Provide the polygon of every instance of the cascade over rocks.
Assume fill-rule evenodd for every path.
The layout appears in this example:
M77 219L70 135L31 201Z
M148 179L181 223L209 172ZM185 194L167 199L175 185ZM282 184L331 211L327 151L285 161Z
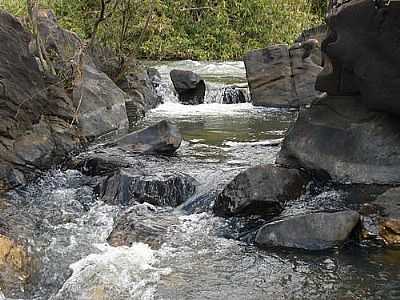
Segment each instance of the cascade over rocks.
M270 165L264 165L251 168L241 173L230 183L225 188L219 195L214 206L214 211L217 215L229 217L238 215L239 216L257 215L264 217L272 217L280 214L286 201L297 199L302 193L308 181L305 177L299 170L283 168L278 166Z
M180 147L182 140L182 136L175 124L166 120L164 120L154 125L138 131L128 134L112 143L113 144L133 152L142 153L153 153L171 155Z
M241 89L234 87L228 87L224 89L223 94L223 98L222 103L225 104L231 104L246 103L246 97L244 93Z
M170 76L176 91L179 97L179 101L183 104L191 105L195 105L204 103L205 94L206 90L206 86L204 80L198 75L190 71L176 70L171 70Z
M75 129L70 126L75 110L72 101L65 93L62 87L42 74L34 57L29 50L29 43L32 37L22 26L18 20L4 11L0 11L0 109L0 190L8 189L22 184L36 176L38 172L49 168L54 164L64 159L81 142L77 137Z
M322 212L296 216L288 217L265 225L257 232L256 243L263 247L281 247L296 248L308 250L322 250L332 248L341 244L348 238L358 223L359 223L360 217L358 213L354 211L341 211L337 212Z
M257 106L262 106L284 108L296 108L310 103L322 94L315 90L315 81L322 68L314 63L310 57L312 52L317 46L316 40L309 40L302 43L298 43L291 48L284 44L280 45L275 45L262 49L252 51L247 54L244 59L251 96L252 103Z

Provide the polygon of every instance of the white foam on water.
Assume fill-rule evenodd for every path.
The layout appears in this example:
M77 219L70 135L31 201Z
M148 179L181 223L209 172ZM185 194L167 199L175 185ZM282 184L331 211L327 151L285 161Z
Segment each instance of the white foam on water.
M253 113L257 109L261 109L264 111L274 111L274 109L268 108L258 108L254 107L251 103L246 103L229 105L225 104L214 103L195 105L185 105L178 103L173 103L169 102L163 104L159 106L154 110L150 111L147 118L152 118L152 117L160 115L166 118L171 117L205 116L227 116L248 115Z
M162 275L166 275L170 273L170 269L158 269L152 266L158 261L155 257L155 251L151 249L148 245L141 243L136 243L129 247L113 247L106 244L96 245L100 253L96 254L92 254L69 266L73 271L72 275L64 284L62 288L51 300L72 299L135 299L146 300L154 299L154 295L157 283Z

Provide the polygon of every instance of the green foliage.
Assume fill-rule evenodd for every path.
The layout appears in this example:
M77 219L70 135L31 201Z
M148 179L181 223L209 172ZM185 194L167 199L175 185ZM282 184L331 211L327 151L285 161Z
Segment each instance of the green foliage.
M102 43L113 48L122 55L134 55L140 58L153 59L183 59L214 60L241 59L245 52L255 48L261 48L274 43L292 43L297 36L305 29L320 24L326 11L326 0L194 0L112 0L107 7L108 11L112 11L112 15L101 23L97 36ZM100 7L100 0L39 0L41 6L53 9L60 20L61 25L68 29L76 32L83 38L89 38L94 24L99 15ZM5 8L15 14L22 16L25 12L25 0L0 0L0 7ZM114 7L114 1L118 1Z

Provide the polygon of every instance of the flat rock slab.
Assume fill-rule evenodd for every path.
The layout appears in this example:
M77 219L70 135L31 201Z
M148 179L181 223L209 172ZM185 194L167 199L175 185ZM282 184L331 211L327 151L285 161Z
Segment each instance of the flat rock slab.
M182 140L182 136L175 124L169 121L164 120L152 126L145 128L145 129L128 134L114 142L112 144L136 153L145 153L168 154L166 155L172 154L180 147Z
M283 204L288 200L292 200L298 198L303 192L308 180L299 170L283 168L275 165L264 165L251 168L241 173L230 183L229 183L218 197L214 207L214 211L217 215L224 216L247 215L257 215L269 217L278 215L283 209Z
M322 250L332 248L341 244L347 239L360 220L360 216L356 211L349 211L313 213L304 215L290 217L267 224L258 231L256 238L256 242L259 246L266 247L280 247L295 248L309 250Z

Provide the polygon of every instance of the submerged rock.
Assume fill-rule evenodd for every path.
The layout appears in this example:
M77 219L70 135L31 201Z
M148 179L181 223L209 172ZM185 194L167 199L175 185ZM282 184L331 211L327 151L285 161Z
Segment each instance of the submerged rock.
M400 121L394 117L383 113L369 112L360 99L353 97L328 97L312 105L311 109L305 109L300 112L298 119L289 130L285 139L278 157L277 163L294 168L300 167L306 169L310 172L326 174L335 182L346 183L375 184L400 184L400 137L398 133L400 129Z
M379 235L383 240L387 246L400 246L400 187L390 189L380 196L373 202L371 204L377 208L378 212L378 217L374 219L376 220L379 230Z
M289 49L288 45L276 45L263 49L251 51L244 58L252 103L257 106L280 107L292 107L296 108L300 106L308 104L318 97L321 93L316 91L314 87L317 76L322 68L312 62L310 58L311 51L306 50L305 43L301 43Z
M125 211L117 220L113 230L107 240L113 247L126 246L131 246L135 243L144 243L148 245L153 249L159 249L163 243L167 232L171 226L178 224L178 217L171 215L166 216L157 213L155 208L147 204L139 204Z
M142 130L130 133L111 144L130 150L129 151L140 153L153 153L171 155L180 147L182 140L182 136L174 123L164 120L154 125L146 128Z
M170 206L175 207L181 204L190 198L195 192L197 183L195 179L185 174L179 173L168 173L152 174L146 173L140 170L129 168L131 169L122 169L118 171L113 175L104 179L104 181L100 184L99 189L100 198L108 204L130 206L136 203L147 203L158 206Z
M232 87L227 87L229 88L225 88L223 94L223 99L222 103L225 104L231 104L246 103L246 97L242 90L238 88Z
M272 217L278 215L283 209L283 204L288 200L292 200L298 198L302 193L308 181L304 175L299 170L283 168L278 166L270 165L264 165L251 168L241 173L230 183L225 188L219 195L214 206L214 211L217 215L224 216L247 215L257 215L265 217Z
M176 91L179 97L179 100L182 104L195 105L204 103L205 94L206 88L204 80L198 75L190 71L176 70L171 70L170 76Z
M349 237L353 230L359 222L360 218L359 214L354 211L341 211L337 212L322 212L290 217L267 224L257 232L256 242L259 246L266 247L281 247L296 248L308 250L322 250L332 248L341 244Z

